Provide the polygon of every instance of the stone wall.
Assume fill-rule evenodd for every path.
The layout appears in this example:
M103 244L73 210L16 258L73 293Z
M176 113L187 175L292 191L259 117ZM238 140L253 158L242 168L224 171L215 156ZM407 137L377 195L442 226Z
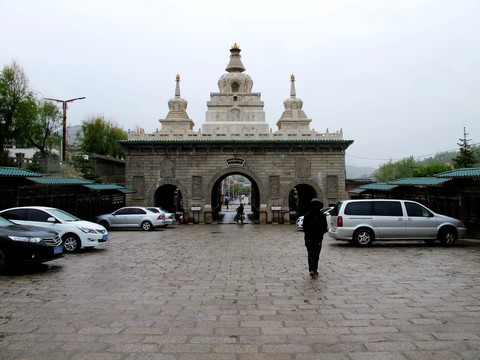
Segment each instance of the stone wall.
M161 185L172 184L179 188L184 198L184 208L189 210L191 206L201 206L202 210L201 219L206 218L206 212L212 209L212 190L216 182L230 174L242 174L258 185L260 210L265 211L267 223L272 220L271 206L279 205L288 212L289 205L289 194L292 189L300 184L310 185L317 193L319 198L326 204L332 204L345 197L345 166L344 151L331 148L306 150L293 147L283 149L254 146L234 148L209 146L199 147L186 145L173 147L157 146L153 145L148 146L128 147L126 154L126 187L137 189L137 193L130 195L127 201L129 205L153 205L155 192ZM232 158L245 160L243 164L228 164L227 160ZM288 213L283 220L288 221Z

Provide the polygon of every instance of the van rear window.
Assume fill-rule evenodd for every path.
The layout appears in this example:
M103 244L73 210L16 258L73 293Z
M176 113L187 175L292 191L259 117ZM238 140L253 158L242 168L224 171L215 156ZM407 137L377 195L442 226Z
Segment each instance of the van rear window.
M372 215L372 202L370 201L363 201L359 202L353 202L347 203L344 213L346 215Z

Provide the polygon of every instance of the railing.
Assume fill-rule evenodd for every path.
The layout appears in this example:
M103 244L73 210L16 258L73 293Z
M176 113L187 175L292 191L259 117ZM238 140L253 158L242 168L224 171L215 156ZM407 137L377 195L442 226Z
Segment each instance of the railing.
M315 130L301 131L293 133L277 131L278 132L258 133L248 132L234 133L202 133L201 131L195 132L191 130L186 130L183 132L178 132L157 130L153 133L147 134L141 129L138 131L128 131L128 140L142 140L146 141L167 140L215 140L219 139L224 140L297 140L343 140L343 129L330 133L328 129L323 133L316 132Z

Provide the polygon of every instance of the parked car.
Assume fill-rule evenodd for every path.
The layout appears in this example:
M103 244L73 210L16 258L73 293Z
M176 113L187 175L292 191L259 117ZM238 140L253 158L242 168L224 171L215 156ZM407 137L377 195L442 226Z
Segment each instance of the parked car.
M18 263L40 263L56 259L63 256L62 240L55 231L48 230L41 228L18 225L4 218L0 217L0 271L5 269L10 265Z
M326 215L327 225L329 229L330 227L331 215L331 211L335 208L333 207L329 207L321 211ZM299 217L298 218L296 221L296 226L298 230L303 230L303 223L304 217L303 215Z
M411 239L418 240L423 240L431 245L437 238L442 245L452 245L457 239L465 236L466 228L460 220L436 213L417 202L406 200L347 200L339 202L333 211L332 218L332 225L329 231L331 237L338 240L350 240L361 246L368 246L375 240L407 240Z
M147 209L155 213L161 213L165 221L165 226L163 227L166 227L175 223L175 214L173 213L168 212L162 208L160 207L147 207Z
M92 222L82 220L60 209L50 207L34 206L12 208L0 211L0 215L15 223L20 225L41 227L50 229L58 232L63 242L64 251L69 253L77 251L81 248L91 248L108 242L108 232L104 227Z
M140 228L145 231L152 230L156 227L165 227L166 223L161 214L152 212L145 207L135 206L130 207L124 207L117 210L110 214L106 214L95 217L96 222L107 228Z

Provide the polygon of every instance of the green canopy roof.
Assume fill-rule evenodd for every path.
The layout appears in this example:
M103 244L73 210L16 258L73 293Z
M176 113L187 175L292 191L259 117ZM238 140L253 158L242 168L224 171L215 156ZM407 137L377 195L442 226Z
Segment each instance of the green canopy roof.
M135 193L137 191L136 190L125 188L124 186L116 184L88 184L83 186L93 190L100 190L98 191L105 190L117 190L125 194L131 193Z
M397 185L422 186L436 186L441 185L451 180L450 178L446 178L426 177L414 177L412 178L404 178L395 180L388 182L388 184Z
M436 177L441 178L480 178L480 168L465 168L463 169L459 169L448 171L443 173L435 174Z
M41 178L28 177L27 179L38 184L47 185L77 185L92 184L94 181L82 179L74 178L52 177L39 177Z
M122 189L125 187L117 184L88 184L84 186L93 190L117 190Z
M41 177L44 175L42 174L31 171L19 168L11 167L0 167L0 177Z

